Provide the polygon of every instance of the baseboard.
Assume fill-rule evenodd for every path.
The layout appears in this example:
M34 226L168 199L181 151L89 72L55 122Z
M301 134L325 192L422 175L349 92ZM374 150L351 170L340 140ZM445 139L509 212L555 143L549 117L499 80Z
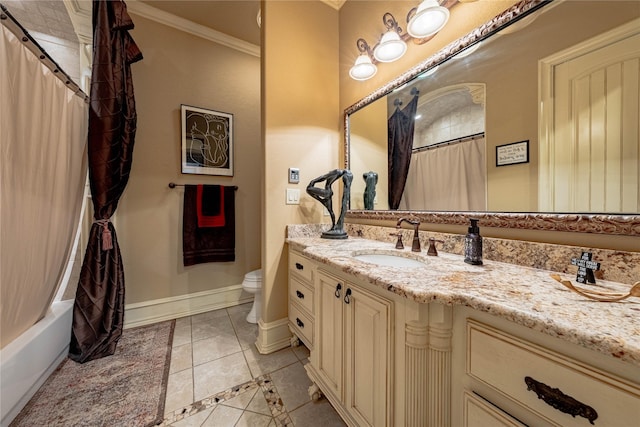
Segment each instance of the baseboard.
M242 285L233 285L224 288L172 297L125 305L124 329L126 329L183 317L205 312L229 307L253 301L253 296L243 291Z
M260 354L268 354L290 346L292 334L288 326L288 318L284 318L276 321L267 323L260 319L258 323L258 338L256 342L256 346Z

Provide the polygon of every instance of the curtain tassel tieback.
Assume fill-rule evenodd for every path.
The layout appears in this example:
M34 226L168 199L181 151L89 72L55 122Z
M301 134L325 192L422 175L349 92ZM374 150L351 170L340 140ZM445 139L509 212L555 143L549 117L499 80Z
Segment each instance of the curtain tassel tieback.
M112 234L108 226L110 219L100 219L93 222L103 227L102 230L102 250L109 250L113 248Z

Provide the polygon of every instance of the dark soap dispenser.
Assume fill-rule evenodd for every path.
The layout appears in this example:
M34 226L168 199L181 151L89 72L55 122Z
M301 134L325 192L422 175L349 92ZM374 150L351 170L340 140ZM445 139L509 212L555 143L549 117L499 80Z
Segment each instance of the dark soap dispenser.
M464 262L473 265L483 265L482 256L482 238L480 235L478 224L478 219L470 219L471 223L470 227L468 229L468 233L465 237L464 253L465 257Z

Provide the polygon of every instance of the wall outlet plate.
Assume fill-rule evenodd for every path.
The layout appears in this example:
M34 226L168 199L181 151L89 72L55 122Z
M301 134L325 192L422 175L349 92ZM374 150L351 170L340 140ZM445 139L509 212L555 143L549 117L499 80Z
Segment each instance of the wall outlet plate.
M288 182L291 183L299 183L300 179L300 173L298 168L289 168L288 173Z

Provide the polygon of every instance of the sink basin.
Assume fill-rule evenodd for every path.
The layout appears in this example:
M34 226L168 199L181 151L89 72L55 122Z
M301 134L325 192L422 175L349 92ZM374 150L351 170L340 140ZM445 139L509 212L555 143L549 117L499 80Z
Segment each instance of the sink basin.
M365 262L381 266L400 267L423 267L426 265L424 262L414 259L402 256L385 254L359 254L352 256L356 259Z

